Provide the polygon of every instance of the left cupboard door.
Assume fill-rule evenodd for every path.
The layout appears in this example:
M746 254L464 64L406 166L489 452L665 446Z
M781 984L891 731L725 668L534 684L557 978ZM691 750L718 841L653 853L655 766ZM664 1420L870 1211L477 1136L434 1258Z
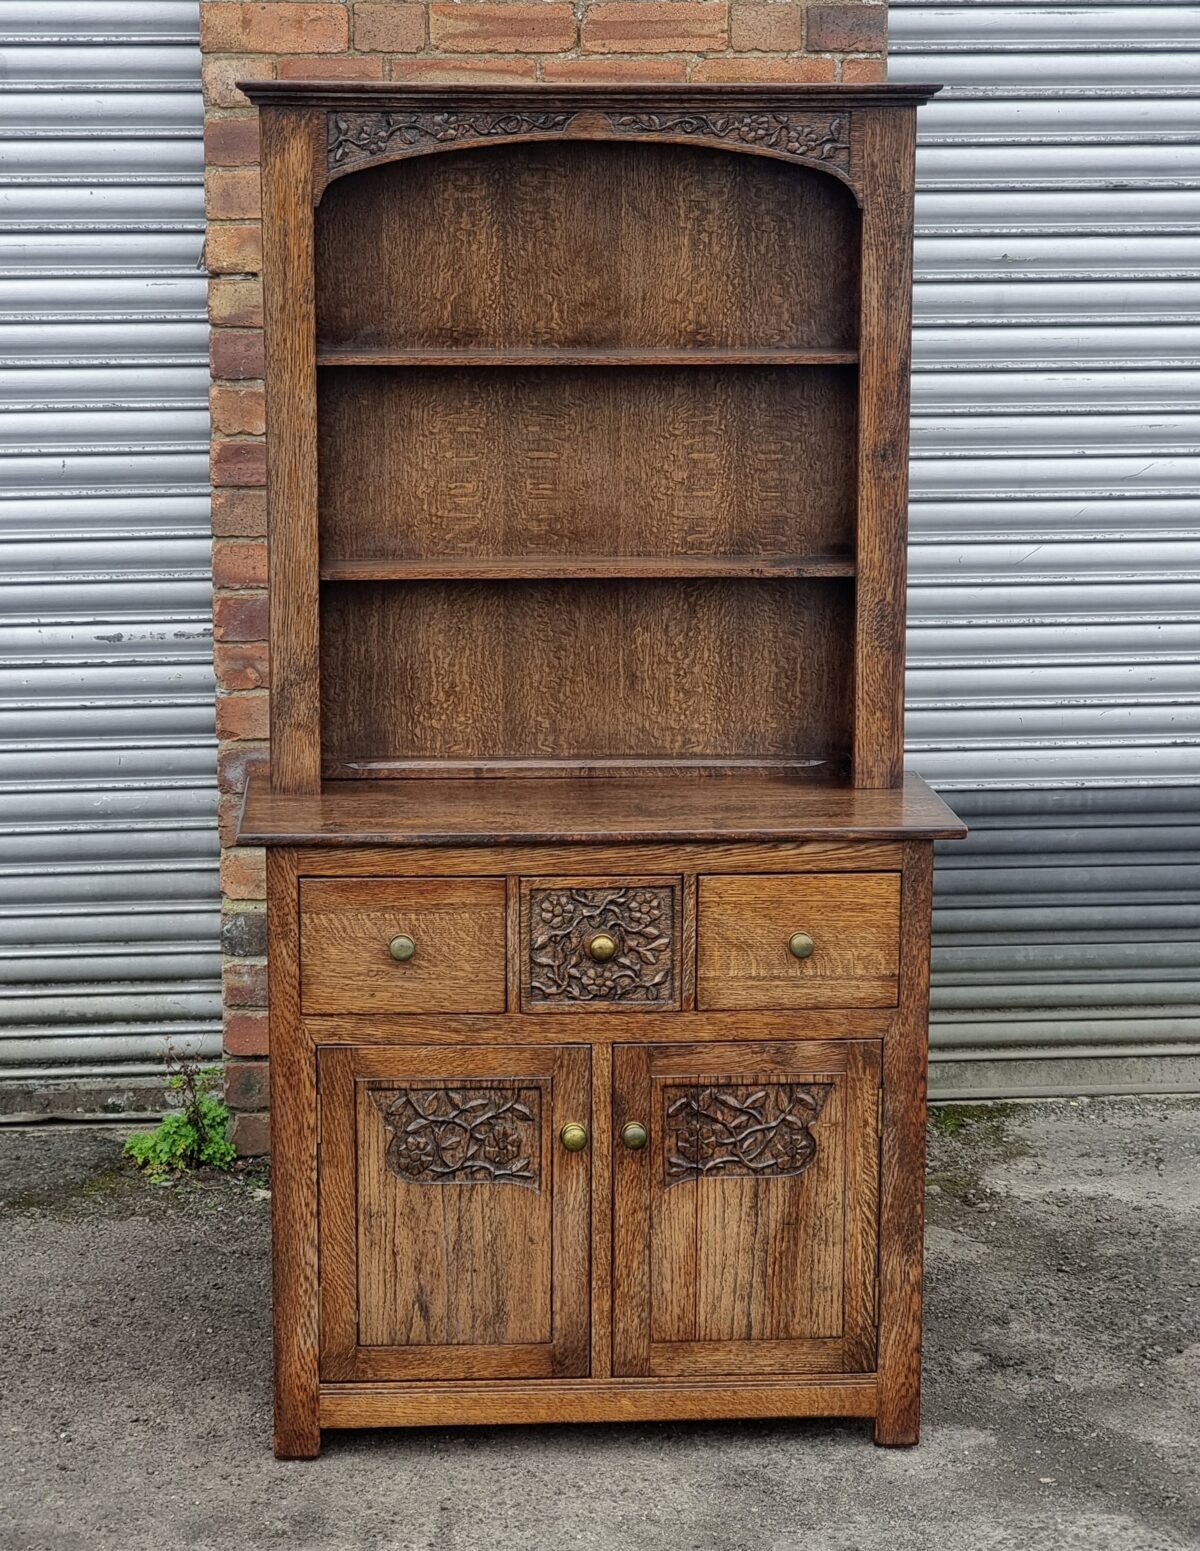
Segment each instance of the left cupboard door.
M590 1055L586 1046L529 1047L322 1046L318 1055L320 1118L319 1189L321 1376L325 1381L438 1380L580 1376L588 1372L590 1337Z

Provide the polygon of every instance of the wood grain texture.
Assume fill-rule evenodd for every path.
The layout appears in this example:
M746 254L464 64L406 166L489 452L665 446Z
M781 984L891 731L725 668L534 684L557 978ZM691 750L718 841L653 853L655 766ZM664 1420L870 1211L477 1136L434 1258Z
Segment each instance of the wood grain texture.
M328 757L335 762L357 757L478 758L501 752L521 757L660 755L717 759L752 753L835 760L849 749L850 670L834 645L849 627L851 598L844 582L784 581L513 583L324 583L322 590L322 711Z
M392 558L373 556L364 559L322 560L322 580L362 581L381 580L527 580L673 577L687 580L724 577L853 577L855 569L853 559L843 555L727 556L581 555L465 557Z
M321 370L318 383L321 545L324 562L459 556L790 555L852 554L855 492L856 373L839 367L688 369L401 369L366 367Z
M328 187L315 216L319 335L323 349L758 346L853 350L857 339L858 211L852 194L835 179L800 167L672 144L535 143L371 168Z
M332 1267L321 1289L335 1304L323 1326L339 1343L323 1352L323 1374L362 1381L566 1376L587 1372L589 1345L589 1153L567 1153L557 1136L566 1120L590 1120L589 1054L581 1047L431 1049L408 1044L384 1049L322 1049L323 1129L336 1129L340 1145L322 1159L321 1243Z
M282 792L313 792L320 787L319 651L318 634L317 432L312 209L315 144L324 127L321 113L281 113L267 110L261 120L263 272L266 363L269 614L271 758L272 782Z
M898 1023L883 1045L883 1123L881 1143L878 1357L879 1403L874 1440L881 1445L906 1446L919 1442L920 1410L926 1097L928 1052L929 939L932 892L932 846L914 843L906 848L902 901L902 964Z
M699 880L698 1003L702 1009L750 1009L893 1005L896 1001L900 937L900 877L898 873L708 876ZM813 955L800 961L789 952L789 939L796 932L808 934L814 942Z
M482 1042L494 1045L557 1044L564 1038L564 1023L540 1014L523 1015L512 1013L503 1016L430 1014L325 1016L304 1019L309 1038L322 1045L392 1046L412 1042L441 1045ZM786 1040L795 1036L798 1020L794 1012L759 1012L749 1019L744 1012L697 1012L664 1017L619 1009L606 1013L602 1020L581 1026L578 1018L569 1025L570 1037L625 1043L653 1039L656 1044L686 1044L751 1040ZM886 1038L897 1020L895 1010L811 1009L803 1012L802 1024L806 1038L828 1041Z
M698 1421L741 1418L872 1417L876 1404L875 1380L849 1375L783 1382L766 1380L689 1382L589 1380L572 1384L547 1382L511 1384L498 1382L482 1387L427 1384L403 1386L322 1385L320 1405L321 1424L328 1427L439 1426L552 1423Z
M859 393L856 614L854 632L854 780L860 786L895 786L902 780L907 552L907 520L915 110L886 114L862 113L857 128L862 166L863 211L862 336Z
M967 830L944 802L911 772L899 789L856 789L843 783L798 777L645 778L519 778L330 783L319 796L287 797L273 794L258 774L251 776L238 843L332 848L324 863L316 853L304 865L351 871L372 866L371 852L338 859L336 848L478 846L493 849L522 845L592 845L582 865L613 869L597 859L623 843L683 845L706 842L694 865L708 871L764 870L756 846L783 842L786 848L765 853L791 859L764 869L786 871L793 866L879 867L878 852L861 851L848 842L888 842L907 838L961 838ZM553 870L554 861L523 860L508 853L488 856L488 866L524 872ZM412 870L436 870L450 862L417 855ZM643 870L642 849L625 853L624 871ZM478 873L478 853L465 852L463 866ZM655 860L653 870L670 871L672 866ZM380 870L395 868L384 858Z
M358 1133L353 1120L355 1105L354 1051L349 1048L317 1049L320 1146L318 1151L320 1364L321 1380L353 1379L358 1338L358 1300L356 1243L358 1231L357 1153Z
M403 1012L503 1012L506 1002L505 922L507 889L503 877L468 879L406 878L391 880L304 880L300 890L302 1003L306 1013ZM413 938L417 952L405 963L391 958L389 943L400 934Z
M590 1375L592 1379L606 1379L612 1375L613 1226L613 1202L612 1045L593 1041L590 1047L592 1068L592 1147L591 1254L591 1350Z
M725 347L697 345L666 348L647 346L541 346L413 348L384 347L359 349L318 348L317 365L322 366L474 367L643 366L671 367L856 365L858 350L744 345Z
M860 1082L865 1058L849 1043L780 1041L698 1046L618 1046L614 1052L614 1128L639 1119L652 1138L644 1151L616 1148L614 1372L668 1377L760 1373L836 1372L851 1366L867 1367L871 1349L863 1340L860 1311L874 1300L875 1263L860 1252L869 1235L861 1214L873 1213L878 1162L874 1150L877 1083Z
M270 1036L273 1081L271 1113L273 1168L272 1197L272 1239L275 1453L282 1458L310 1458L319 1453L318 1390L318 1249L317 1188L318 1118L315 1056L300 1020L296 867L295 853L275 849L267 857Z

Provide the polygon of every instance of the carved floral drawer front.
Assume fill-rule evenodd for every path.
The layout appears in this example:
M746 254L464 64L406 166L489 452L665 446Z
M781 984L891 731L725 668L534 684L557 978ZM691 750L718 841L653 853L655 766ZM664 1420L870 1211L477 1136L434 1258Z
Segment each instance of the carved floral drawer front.
M522 885L521 920L523 963L521 994L523 1010L585 1011L600 1010L674 1011L680 1009L681 880L677 878L621 879L599 884L592 880L525 880Z

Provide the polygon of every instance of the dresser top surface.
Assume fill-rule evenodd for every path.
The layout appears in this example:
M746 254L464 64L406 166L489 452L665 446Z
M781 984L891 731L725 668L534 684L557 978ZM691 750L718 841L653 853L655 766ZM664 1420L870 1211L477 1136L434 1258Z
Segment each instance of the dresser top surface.
M849 108L910 107L924 103L941 90L940 84L899 82L851 84L764 83L584 83L502 85L474 83L420 84L317 79L309 80L246 80L236 84L255 105L341 110L398 111L425 110L452 102L476 111L488 108L541 111L551 106L576 110L678 111L699 106L725 110L741 107L759 111L775 108L844 110Z
M902 787L871 790L783 775L417 779L328 783L320 794L291 795L272 792L266 771L255 771L248 785L239 835L240 844L285 846L472 845L669 842L781 841L805 838L870 840L960 838L968 832L949 807L918 776L907 774Z

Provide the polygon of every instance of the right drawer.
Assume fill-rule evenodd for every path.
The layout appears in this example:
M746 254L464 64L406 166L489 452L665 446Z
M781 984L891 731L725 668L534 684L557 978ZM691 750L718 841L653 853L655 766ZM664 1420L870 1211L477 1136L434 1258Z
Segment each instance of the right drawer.
M700 1009L782 1010L817 1007L879 1007L897 1004L901 876L897 872L710 876L700 878L696 1002Z

